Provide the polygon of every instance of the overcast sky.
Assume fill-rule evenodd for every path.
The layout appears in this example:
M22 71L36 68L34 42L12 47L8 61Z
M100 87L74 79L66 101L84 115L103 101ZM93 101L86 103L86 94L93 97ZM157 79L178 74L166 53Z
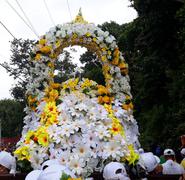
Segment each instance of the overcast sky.
M96 24L101 24L107 21L107 22L114 21L120 24L132 21L137 15L136 11L132 8L129 7L130 3L128 0L68 0L70 9L70 13L67 3L67 0L44 0L48 6L52 16L55 24L62 24L71 21L71 16L73 20L74 19L80 7L82 8L82 12L84 17L88 22L92 22ZM49 17L48 13L43 0L17 0L23 9L35 28L39 36L45 34L53 24ZM16 38L31 39L38 39L34 34L24 23L6 2L8 0L0 0L0 20L11 32ZM0 62L8 61L10 54L10 41L13 39L9 33L0 25ZM14 81L6 72L1 66L0 69L0 99L11 98L9 91ZM18 5L16 4L16 0L9 0L9 3L24 17L20 10Z

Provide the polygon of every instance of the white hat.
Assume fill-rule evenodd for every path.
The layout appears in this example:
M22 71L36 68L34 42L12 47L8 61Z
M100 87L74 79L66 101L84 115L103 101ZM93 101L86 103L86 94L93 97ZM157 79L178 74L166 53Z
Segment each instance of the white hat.
M149 172L153 171L158 164L159 164L160 160L160 159L151 152L146 152L148 153L144 153L140 154L140 156L139 163L145 167L147 172Z
M15 163L16 165L15 159L11 154L5 151L1 151L0 154L0 164L8 169L14 168L16 166Z
M34 170L32 171L28 174L27 175L25 179L26 180L37 180L39 176L42 171L43 170Z
M162 163L163 169L163 174L184 174L185 172L183 167L177 163L172 160L167 160L163 165Z
M130 180L130 178L129 178L125 169L124 165L118 162L111 162L105 166L103 172L103 178L106 180L120 179L121 180Z
M181 154L184 155L185 155L185 148L184 148L181 150Z
M163 154L165 155L163 156L171 155L175 155L175 152L171 149L165 149Z
M37 179L38 180L60 180L60 179L62 175L62 173L64 173L68 175L73 178L75 178L74 172L73 174L72 171L71 171L66 167L61 165L53 164L55 165L51 165L42 171Z
M143 148L139 148L138 150L139 154L144 153L144 149Z
M43 170L48 167L55 164L60 165L59 161L56 159L51 159L46 161L42 164L41 169Z

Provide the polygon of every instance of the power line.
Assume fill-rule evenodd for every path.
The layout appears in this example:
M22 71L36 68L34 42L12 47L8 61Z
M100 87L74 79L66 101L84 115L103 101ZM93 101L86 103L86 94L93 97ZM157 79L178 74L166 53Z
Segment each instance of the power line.
M16 10L8 1L9 0L6 0L6 2L12 9L19 17L26 25L34 34L38 37L37 33L34 32L32 28L24 19Z
M0 21L0 23L6 30L15 40L16 38L15 37L5 25Z
M19 0L16 0L16 2L23 14L26 19L31 27L32 27L32 29L36 35L38 37L39 37L38 34L35 29L33 25L28 17L22 7L18 1Z
M55 27L55 23L50 12L46 2L46 0L43 0L48 13L49 17Z
M70 16L72 22L72 17L70 8L68 0L67 0L67 4L69 13L70 15Z

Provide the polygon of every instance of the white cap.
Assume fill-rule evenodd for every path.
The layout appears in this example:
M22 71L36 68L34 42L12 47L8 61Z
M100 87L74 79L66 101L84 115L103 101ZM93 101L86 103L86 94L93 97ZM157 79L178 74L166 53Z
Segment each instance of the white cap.
M51 159L46 161L42 164L41 169L43 170L48 167L52 165L56 165L54 164L60 165L59 161L56 159Z
M60 180L60 179L62 175L62 173L64 173L72 177L73 178L75 178L74 172L73 174L72 171L71 171L66 167L61 165L53 164L55 165L51 165L42 171L39 176L37 180Z
M165 149L163 155L164 153L164 156L170 155L168 156L172 155L175 155L175 152L171 149Z
M16 163L15 158L9 153L5 151L1 151L0 154L0 164L8 169L14 168L16 165L15 166Z
M162 163L163 169L163 174L184 174L185 172L183 167L177 163L172 160L167 160L163 165Z
M139 154L144 153L144 149L143 148L139 148L138 150Z
M185 148L184 148L181 150L181 154L184 155L185 155Z
M32 171L28 174L27 175L25 179L26 180L37 180L39 176L42 171L43 170L34 170Z
M145 167L147 172L149 172L153 171L158 164L159 164L160 160L160 159L151 152L146 152L148 153L144 153L140 154L140 156L139 163Z
M129 178L125 169L124 165L118 162L111 162L105 166L103 172L103 178L106 180L118 179L123 180L130 180L130 178Z

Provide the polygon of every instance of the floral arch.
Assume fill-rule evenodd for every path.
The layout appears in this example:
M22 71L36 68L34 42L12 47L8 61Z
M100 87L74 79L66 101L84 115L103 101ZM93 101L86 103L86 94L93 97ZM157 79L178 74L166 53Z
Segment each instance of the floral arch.
M34 169L40 168L42 163L47 159L58 158L62 164L66 165L78 175L86 177L95 170L101 171L106 163L113 160L125 162L132 164L138 159L138 155L135 151L139 144L138 139L138 130L137 123L133 116L133 107L131 99L128 71L128 67L117 45L114 37L107 32L103 31L92 23L88 23L83 19L81 11L73 22L57 26L53 28L42 37L35 46L31 55L31 59L33 66L30 77L30 81L27 86L28 105L26 108L27 115L24 119L24 124L21 140L17 143L17 148L14 154L20 160L29 160ZM54 83L54 62L63 49L71 45L79 45L85 47L91 51L96 53L101 62L106 84L105 86L99 85L95 82L88 79L79 80L78 78L71 79L61 84Z

